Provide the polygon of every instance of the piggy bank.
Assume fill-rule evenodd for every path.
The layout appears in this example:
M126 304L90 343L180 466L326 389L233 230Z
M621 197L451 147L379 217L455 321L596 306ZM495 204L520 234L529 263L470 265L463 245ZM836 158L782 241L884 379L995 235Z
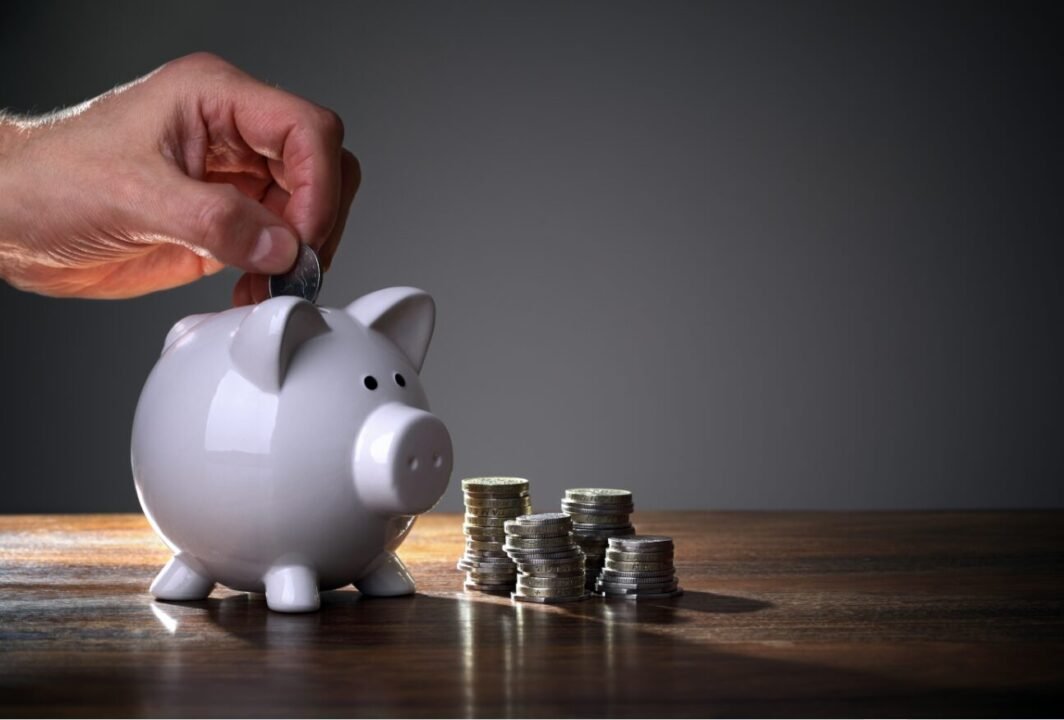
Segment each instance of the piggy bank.
M352 584L365 595L390 596L413 593L415 583L395 552L419 515L434 506L446 489L453 462L450 437L442 421L431 413L418 376L434 329L435 305L428 293L412 288L390 288L364 296L343 309L320 308L298 297L277 297L254 306L181 319L167 335L161 356L144 385L133 423L131 457L137 493L146 516L174 554L149 588L156 598L173 601L203 599L217 582L239 591L264 592L270 609L284 612L309 612L319 608L319 592Z

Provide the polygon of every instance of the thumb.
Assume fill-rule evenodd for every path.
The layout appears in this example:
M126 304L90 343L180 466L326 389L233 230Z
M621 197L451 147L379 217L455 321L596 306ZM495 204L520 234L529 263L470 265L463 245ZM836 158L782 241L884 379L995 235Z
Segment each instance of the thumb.
M177 241L203 251L221 262L253 273L270 274L281 273L291 268L295 261L299 243L297 236L282 219L229 184L204 182L181 176L165 189L162 217L155 219L164 225L161 232Z

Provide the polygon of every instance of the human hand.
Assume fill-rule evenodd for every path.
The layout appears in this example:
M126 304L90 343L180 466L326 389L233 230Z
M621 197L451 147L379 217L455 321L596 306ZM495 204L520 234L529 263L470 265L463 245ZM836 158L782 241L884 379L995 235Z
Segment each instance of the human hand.
M124 298L178 286L231 265L246 271L233 290L234 305L258 302L267 297L267 275L285 271L293 264L300 240L316 249L326 270L336 251L361 176L357 159L342 147L343 127L336 113L260 82L212 54L195 54L170 62L149 75L68 110L34 120L0 118L0 275L15 287L47 295L92 298Z

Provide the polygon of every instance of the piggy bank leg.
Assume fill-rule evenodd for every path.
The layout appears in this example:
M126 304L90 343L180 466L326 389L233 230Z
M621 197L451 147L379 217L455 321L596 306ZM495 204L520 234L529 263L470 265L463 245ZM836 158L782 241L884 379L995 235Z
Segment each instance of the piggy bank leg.
M192 566L197 564L185 556L177 554L169 561L155 578L150 587L151 594L158 599L168 601L188 601L205 599L213 589L215 583Z
M401 560L393 552L385 552L372 566L371 570L364 576L353 583L355 587L364 594L370 596L395 596L406 595L414 593L416 588L413 578Z
M268 607L273 611L294 613L317 611L320 605L316 576L314 572L303 566L290 565L272 568L265 577L266 597Z

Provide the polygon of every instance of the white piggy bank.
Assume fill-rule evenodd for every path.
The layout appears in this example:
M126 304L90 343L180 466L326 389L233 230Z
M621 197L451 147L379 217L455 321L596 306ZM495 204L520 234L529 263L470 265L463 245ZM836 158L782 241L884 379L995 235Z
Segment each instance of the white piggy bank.
M163 353L147 380L138 403L132 431L132 467L139 499L148 519L175 555L150 585L153 596L165 600L202 600L218 582L239 591L264 592L271 610L294 612L317 610L319 591L353 584L366 595L400 595L414 592L414 582L394 552L411 528L417 514L430 510L446 489L453 462L450 437L443 423L431 413L418 376L434 327L435 307L430 295L412 288L390 288L362 297L344 309L323 309L295 297L277 297L257 305L183 319L167 335Z

